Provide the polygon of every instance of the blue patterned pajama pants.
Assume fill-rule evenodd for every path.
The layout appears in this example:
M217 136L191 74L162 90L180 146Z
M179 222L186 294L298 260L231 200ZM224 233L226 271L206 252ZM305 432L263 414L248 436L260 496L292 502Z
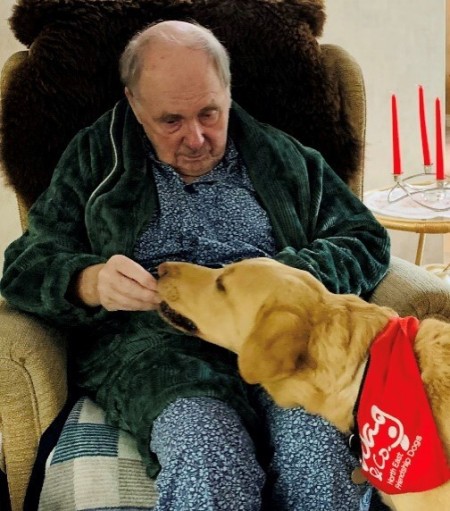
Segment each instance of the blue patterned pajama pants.
M154 423L150 448L157 455L162 468L156 481L160 497L154 511L289 511L368 511L372 490L366 485L357 486L351 482L350 475L357 462L349 451L344 437L334 428L321 418L307 414L302 408L284 409L277 406L262 390L258 394L261 416L261 427L265 429L273 452L269 465L263 470L256 458L254 444L234 410L222 401L204 397L178 399L163 412ZM372 506L371 511L388 509Z

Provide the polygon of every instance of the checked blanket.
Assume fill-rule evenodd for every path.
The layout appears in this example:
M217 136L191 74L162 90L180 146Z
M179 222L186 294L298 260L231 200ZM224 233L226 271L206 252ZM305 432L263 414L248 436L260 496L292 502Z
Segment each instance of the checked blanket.
M46 462L45 478L42 488L39 506L39 511L69 510L78 511L117 511L152 510L157 500L157 492L155 484L146 474L144 465L138 452L134 439L125 432L106 425L103 410L87 397L79 399L70 413L56 445Z

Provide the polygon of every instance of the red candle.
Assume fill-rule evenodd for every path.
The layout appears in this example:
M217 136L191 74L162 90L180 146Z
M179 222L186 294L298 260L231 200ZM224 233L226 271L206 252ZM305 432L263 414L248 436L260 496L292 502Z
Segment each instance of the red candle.
M442 136L442 132L441 113L440 102L439 98L436 98L435 105L435 119L436 127L435 125L436 137L436 180L445 180L444 169L443 143Z
M392 135L393 157L393 175L399 175L402 173L401 164L400 148L399 135L398 120L397 105L396 96L393 94L391 98L392 120Z
M430 154L428 138L426 122L423 87L419 85L419 108L420 128L423 156L423 165L427 166L431 165L431 161Z

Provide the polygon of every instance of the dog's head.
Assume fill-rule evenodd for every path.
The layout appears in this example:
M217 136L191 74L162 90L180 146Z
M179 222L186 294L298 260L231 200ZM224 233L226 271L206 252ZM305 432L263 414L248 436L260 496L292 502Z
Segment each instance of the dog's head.
M219 269L212 269L188 263L171 262L160 265L159 293L162 299L160 314L174 326L208 341L236 352L239 356L239 368L244 379L250 383L264 383L284 378L313 363L307 349L310 332L313 324L324 319L322 315L327 314L323 304L332 296L322 284L308 273L265 258L257 258L231 264Z

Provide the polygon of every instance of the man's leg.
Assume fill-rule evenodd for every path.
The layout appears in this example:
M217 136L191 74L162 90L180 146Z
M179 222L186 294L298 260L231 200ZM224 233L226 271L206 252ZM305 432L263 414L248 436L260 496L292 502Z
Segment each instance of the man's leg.
M265 478L264 472L256 460L253 442L244 428L236 412L223 402L210 398L197 397L178 399L166 408L162 414L154 421L150 449L155 452L162 467L157 479L157 485L160 495L155 511L258 511L261 507L261 492Z
M344 435L320 417L311 415L300 408L285 409L277 406L265 392L261 391L258 396L266 422L267 430L273 452L267 472L268 483L272 488L270 509L281 511L367 511L370 500L370 489L368 485L355 485L351 480L351 472L358 464L357 459L350 453Z

